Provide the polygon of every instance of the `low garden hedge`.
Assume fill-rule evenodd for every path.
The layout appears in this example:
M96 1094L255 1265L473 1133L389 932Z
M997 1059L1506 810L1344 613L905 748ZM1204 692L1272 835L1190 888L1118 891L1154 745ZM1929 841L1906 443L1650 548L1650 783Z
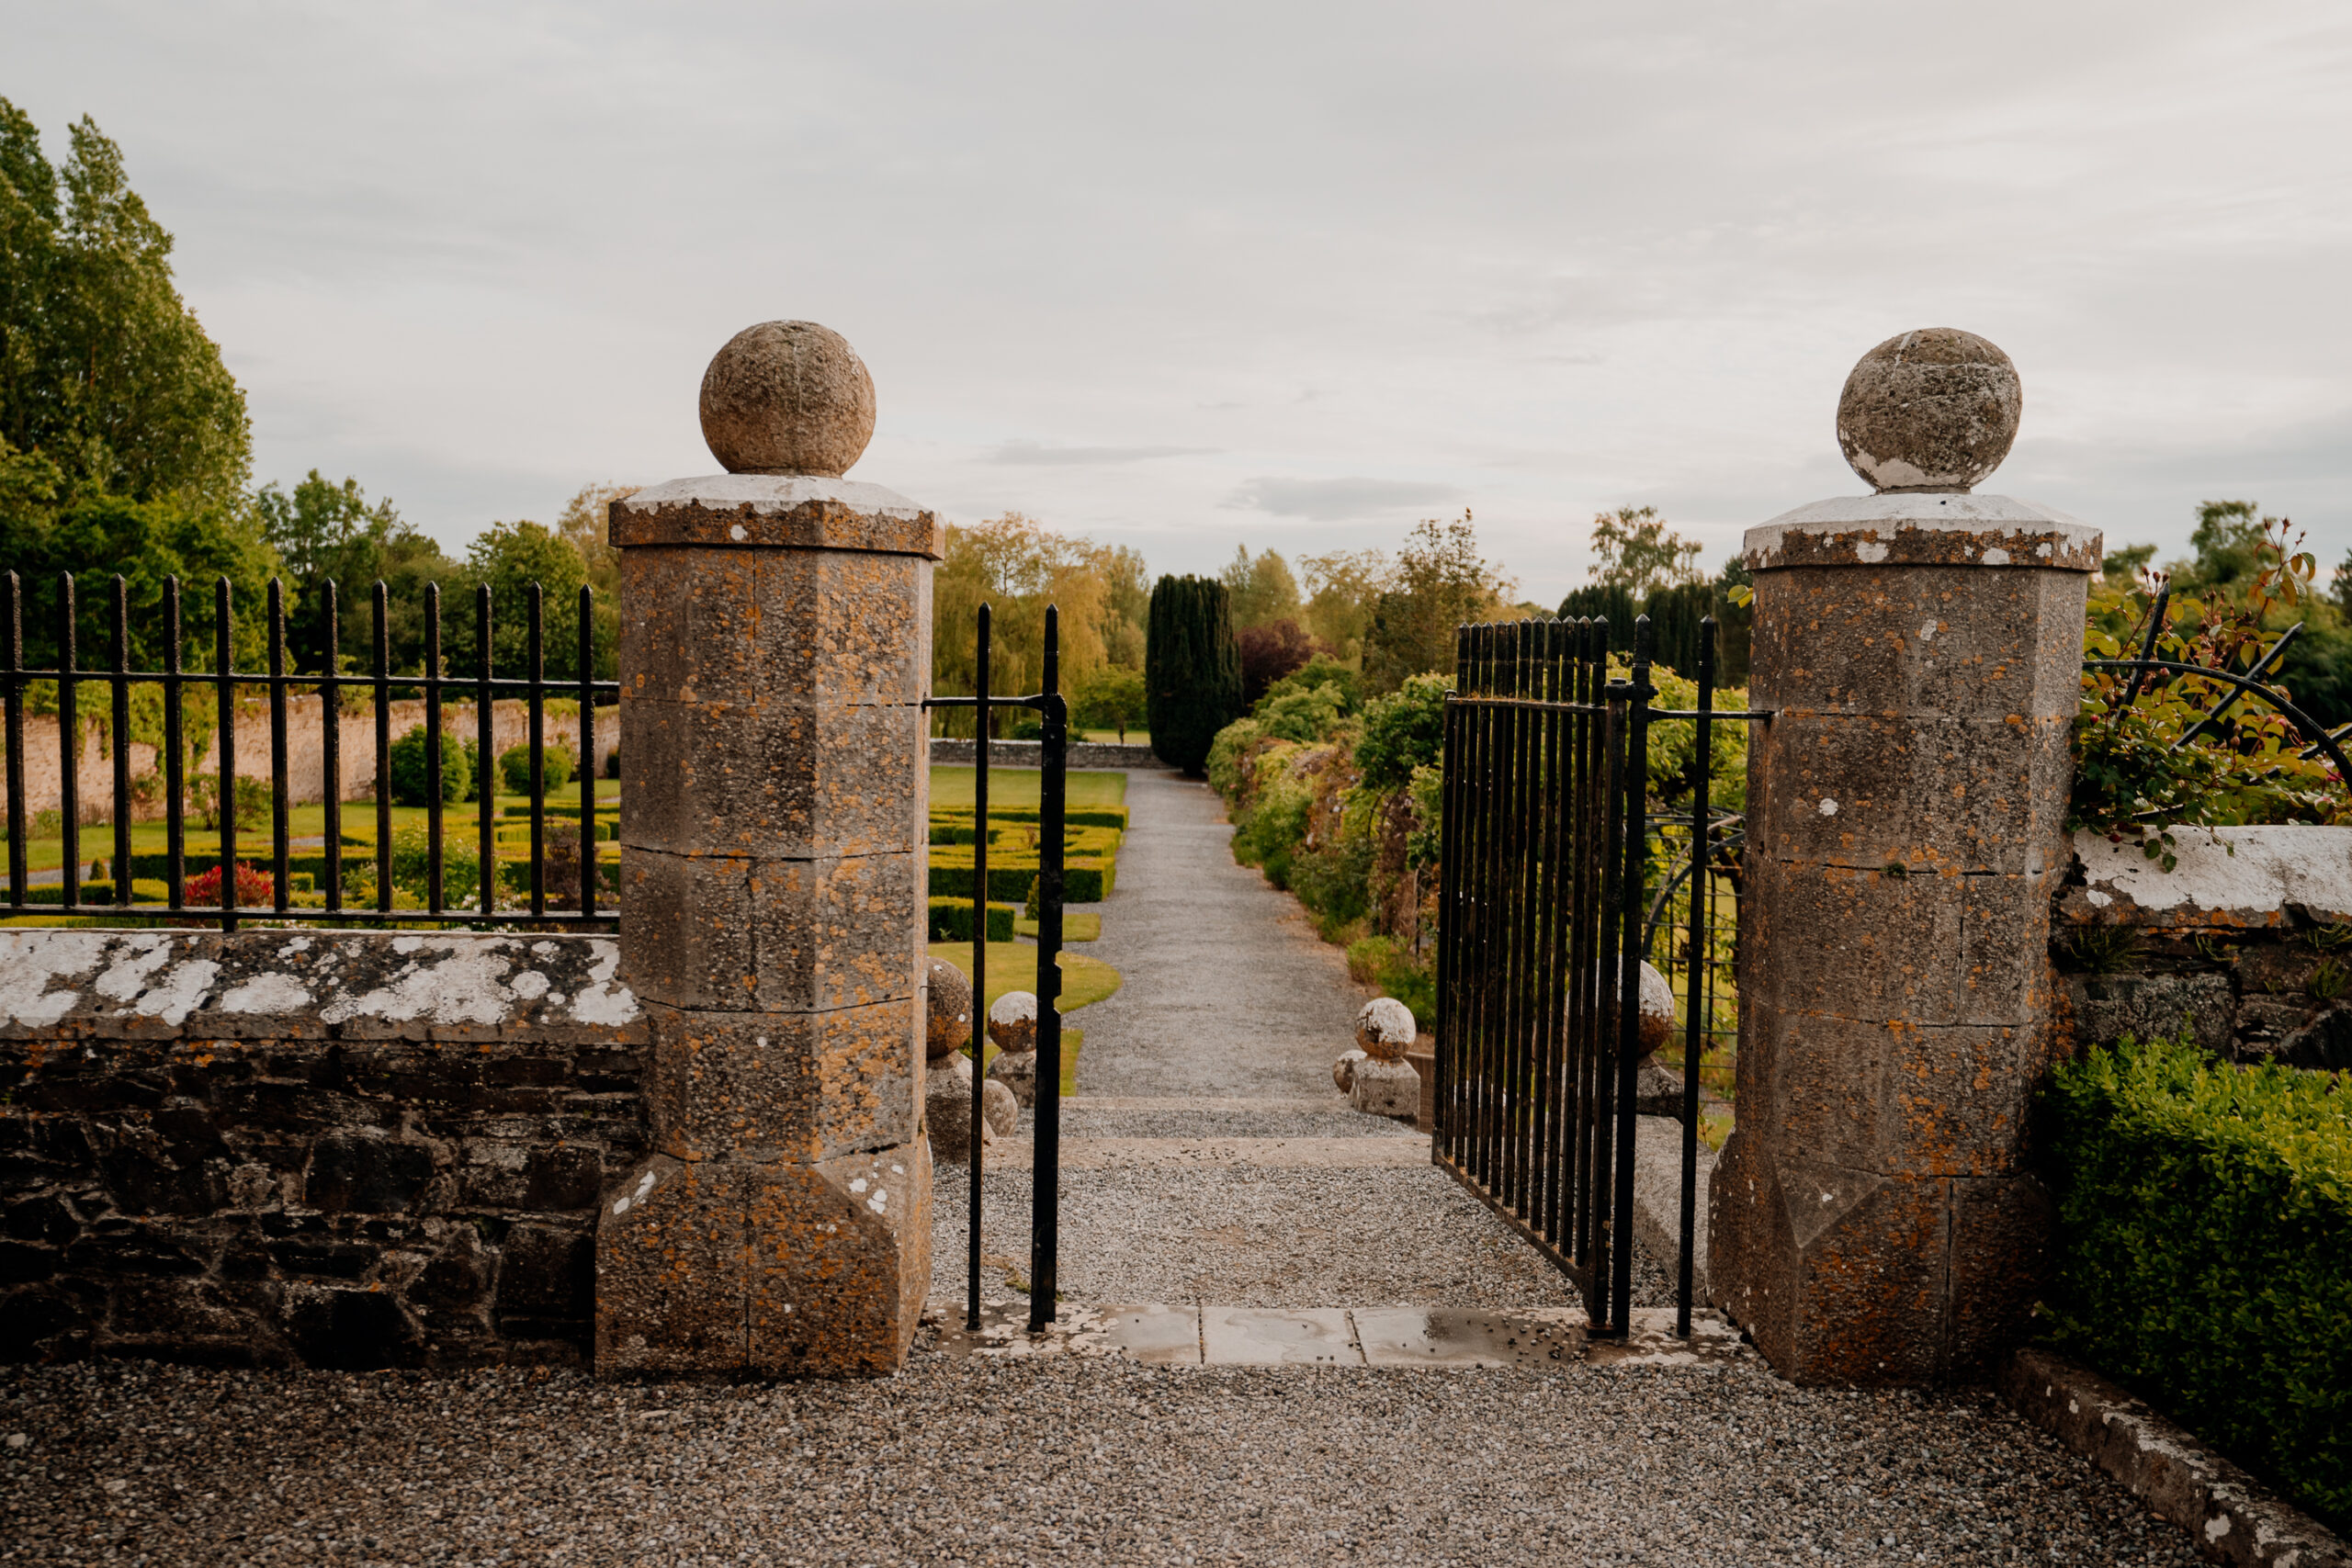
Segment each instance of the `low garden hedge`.
M929 942L967 942L972 941L973 908L970 898L933 897L928 902ZM988 906L987 934L989 942L1012 942L1015 935L1015 909L1008 904L992 903Z
M1039 870L1034 852L1016 855L1005 847L993 846L989 859L988 898L1011 903L1024 903ZM934 846L931 852L928 892L932 897L971 899L975 871L972 846ZM1114 888L1116 863L1107 855L1081 860L1073 856L1066 862L1064 897L1067 903L1092 903L1106 898Z
M2221 1064L2186 1042L2128 1040L2060 1066L2042 1101L2049 1176L2058 1204L2058 1269L2046 1308L2057 1347L2141 1394L2340 1530L2352 1526L2352 1076Z
M1102 827L1124 829L1128 826L1128 809L1122 806L1067 807L1064 817L1066 828ZM1033 824L1041 820L1041 808L1031 807L1010 807L992 806L989 813L991 825ZM952 820L969 828L975 812L968 807L933 807L930 815L934 824Z

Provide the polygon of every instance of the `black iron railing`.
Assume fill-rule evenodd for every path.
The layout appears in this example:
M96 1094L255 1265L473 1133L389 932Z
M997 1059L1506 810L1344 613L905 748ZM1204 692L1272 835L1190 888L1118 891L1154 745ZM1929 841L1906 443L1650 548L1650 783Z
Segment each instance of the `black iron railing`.
M976 1015L971 1046L973 1098L970 1115L967 1226L967 1329L981 1327L984 1093L987 1081L986 985L989 898L989 774L992 709L1035 708L1043 719L1038 848L1036 967L1037 1027L1035 1106L1033 1110L1032 1256L1029 1285L1030 1327L1034 1332L1055 1321L1057 1276L1061 1045L1059 957L1063 948L1069 705L1058 690L1058 611L1046 607L1043 632L1042 692L1025 696L990 695L991 607L983 603L977 611L975 696L928 696L925 708L973 708L977 712L971 986Z
M578 592L578 678L551 682L545 678L541 588L526 589L526 674L494 675L492 593L485 585L474 596L474 673L445 673L438 587L424 590L422 671L390 671L388 588L379 581L372 591L372 669L367 675L289 671L284 589L273 580L266 611L266 672L235 671L236 609L225 577L212 590L209 668L191 668L178 579L164 582L158 638L164 669L132 669L128 584L113 577L107 667L83 669L78 646L75 579L63 573L57 581L54 668L25 666L23 587L13 570L0 583L0 703L5 705L8 869L4 917L90 915L236 928L241 919L342 925L424 921L476 927L523 924L610 930L616 911L599 900L596 707L618 701L618 682L594 680L593 592ZM107 695L111 762L111 874L99 899L84 897L80 774L83 689L96 685ZM30 868L27 735L28 699L38 682L54 682L61 853L55 902L34 897L48 879ZM412 907L398 900L391 770L394 694L424 702L424 864ZM298 904L293 888L288 697L313 692L321 698L319 890ZM345 695L356 692L372 707L374 844L372 900L346 902L344 756ZM476 876L468 887L447 886L444 702L472 701L477 725ZM267 895L252 903L240 891L262 876L242 861L237 735L241 692L266 695L269 726ZM497 805L494 703L520 698L528 712L527 857L517 887L503 886ZM131 722L134 692L158 689L164 845L159 856L135 853ZM202 777L187 745L187 697L213 692L211 852L189 847L189 795ZM549 700L575 703L580 774L576 814L550 802L544 787ZM571 815L580 838L571 887L548 886L549 828ZM338 589L326 583L322 608L326 649L339 648ZM157 861L163 897L140 898L138 872L145 860Z

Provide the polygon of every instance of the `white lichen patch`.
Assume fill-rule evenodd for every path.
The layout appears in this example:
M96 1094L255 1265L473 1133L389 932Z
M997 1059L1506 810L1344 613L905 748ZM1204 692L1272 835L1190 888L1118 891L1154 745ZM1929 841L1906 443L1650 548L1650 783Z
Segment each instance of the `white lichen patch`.
M169 969L156 986L136 998L126 1011L158 1019L170 1027L178 1027L199 1005L220 975L221 965L209 959L190 959Z
M616 1026L637 1020L640 1010L628 987L613 984L621 960L617 941L593 939L587 943L595 961L589 974L589 985L578 992L571 1001L571 1016L581 1023Z
M292 976L279 973L265 973L254 976L221 996L218 1005L225 1011L243 1014L292 1012L306 1007L311 1001L311 992Z

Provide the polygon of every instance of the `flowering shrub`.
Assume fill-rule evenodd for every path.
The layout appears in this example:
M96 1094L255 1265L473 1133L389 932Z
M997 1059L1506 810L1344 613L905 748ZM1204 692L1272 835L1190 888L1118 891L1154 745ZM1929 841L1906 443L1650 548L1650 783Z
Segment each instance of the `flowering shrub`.
M234 905L239 908L272 908L275 902L275 878L241 862L234 865ZM221 872L217 865L188 878L184 885L184 902L192 907L220 907Z

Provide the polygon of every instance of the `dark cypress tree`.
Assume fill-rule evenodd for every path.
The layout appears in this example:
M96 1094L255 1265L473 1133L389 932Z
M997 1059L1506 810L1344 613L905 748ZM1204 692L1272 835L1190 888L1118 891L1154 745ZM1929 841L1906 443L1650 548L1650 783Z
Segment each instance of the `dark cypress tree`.
M1187 774L1200 774L1216 732L1243 713L1240 665L1225 585L1216 579L1162 576L1154 588L1149 605L1146 655L1148 724L1156 755Z

